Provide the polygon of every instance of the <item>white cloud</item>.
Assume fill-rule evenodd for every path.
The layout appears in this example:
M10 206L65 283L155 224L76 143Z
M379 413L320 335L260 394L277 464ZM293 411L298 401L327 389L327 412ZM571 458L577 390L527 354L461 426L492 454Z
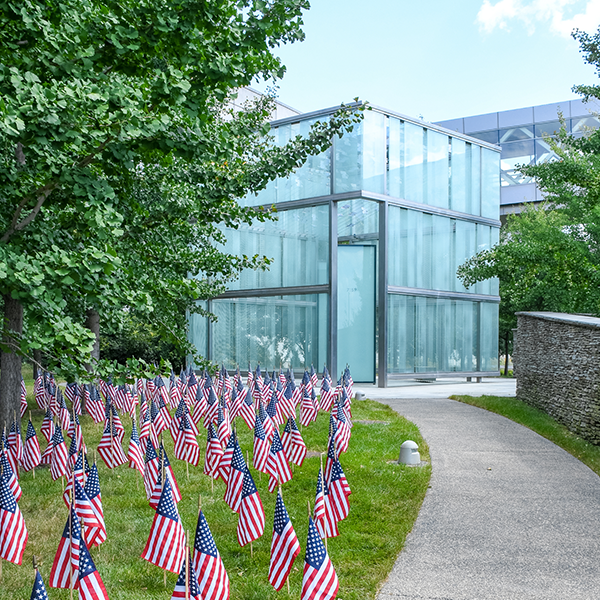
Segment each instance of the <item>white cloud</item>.
M534 32L536 25L547 24L551 32L564 37L569 37L572 31L577 28L591 33L595 31L600 23L600 0L530 0L500 0L493 5L489 0L484 0L476 18L480 28L488 34L497 28L502 29L508 29L511 22L518 21L526 26L530 34Z

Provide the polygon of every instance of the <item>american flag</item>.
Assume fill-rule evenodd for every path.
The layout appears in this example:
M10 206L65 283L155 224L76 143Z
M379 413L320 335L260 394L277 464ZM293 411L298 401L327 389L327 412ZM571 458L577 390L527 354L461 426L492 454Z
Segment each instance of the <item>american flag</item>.
M265 518L264 511L261 500L249 470L247 466L244 475L237 530L237 536L239 544L243 546L257 539L262 536L264 532Z
M207 402L207 406L204 418L204 425L206 428L208 423L216 423L218 416L218 409L219 405L218 401L217 396L214 389L211 385L208 391Z
M218 466L218 477L222 478L226 485L228 483L229 475L234 452L237 438L235 432L232 432L232 435L230 436Z
M18 480L10 465L5 452L0 451L0 470L2 471L4 480L11 491L14 497L17 502L21 499L22 491Z
M311 392L304 388L302 399L300 421L303 426L307 426L316 419L318 411L317 407L315 405L311 396L312 389L311 387Z
M20 402L20 417L22 418L27 410L28 406L27 401L27 392L24 380L21 375L21 384L20 391L21 389Z
M203 513L200 511L195 535L193 563L198 582L202 600L228 600L230 595L229 582L228 576L208 525Z
M227 488L224 496L224 500L231 509L235 512L239 512L244 475L246 468L246 464L240 447L237 439L235 439L233 453L227 480Z
M42 374L40 373L37 378L34 385L34 394L36 402L40 410L47 410L46 392L45 387L43 380Z
M254 434L253 451L253 465L256 470L266 473L266 463L268 459L270 448L270 443L266 436L260 419L258 415L256 415L255 420Z
M49 407L46 411L40 430L48 442L50 442L53 436L54 432L54 427L53 416Z
M67 431L69 427L70 421L70 413L66 405L65 399L62 393L57 386L57 392L56 397L58 402L58 406L57 417L63 430Z
M105 417L104 408L98 390L95 386L90 385L85 387L88 390L85 396L85 408L96 424L97 424L103 421Z
M330 481L331 476L331 472L333 464L338 457L338 454L336 449L335 432L335 422L330 421L330 427L333 423L334 428L330 430L330 434L329 438L327 455L324 473L324 479L326 482Z
M344 385L346 388L350 397L352 397L353 393L353 380L351 376L349 367L347 364L346 366L343 379L344 379Z
M186 404L189 408L192 404L193 401L195 401L198 388L198 382L194 372L191 370L187 382L187 389L185 392L185 398Z
M353 427L352 420L351 404L351 400L346 391L346 388L343 388L342 390L340 403L342 407L343 412L349 427L351 428Z
M89 471L87 479L85 483L84 489L89 498L97 518L101 525L100 527L86 530L87 543L89 547L103 543L107 538L107 534L104 519L102 502L97 467L95 462Z
M36 567L36 574L33 588L31 596L31 600L48 600L47 592L42 578L39 572Z
M327 551L319 535L311 517L309 517L309 527L306 550L305 561L301 594L301 600L330 600L336 597L339 587L339 582L335 570L327 553Z
M108 596L105 587L92 559L84 540L82 538L79 556L78 580L79 596L79 600L108 600Z
M145 464L135 421L132 422L132 430L128 449L127 458L129 462L129 467L138 470L143 477L144 473L144 468Z
M74 476L73 478L75 491L74 493L73 506L76 513L87 530L92 530L103 527L104 523L100 520L90 499L78 480Z
M265 407L262 402L258 402L258 415L262 424L262 426L269 444L271 444L273 438L273 434L276 428L271 418L267 413Z
M326 479L322 479L323 493L325 512L324 520L319 522L317 525L319 532L323 538L331 538L339 536L339 532L335 510L332 503L328 486Z
M316 492L314 507L314 521L318 531L322 538L326 537L326 524L325 520L326 512L324 491L322 470L319 469Z
M346 419L341 403L338 401L337 408L337 423L336 421L337 430L335 437L336 446L338 453L346 452L348 448L351 431Z
M174 371L172 369L169 380L169 391L170 405L173 407L177 406L177 405L182 398L180 388L178 387Z
M168 480L169 480L175 502L178 503L181 501L182 496L179 488L171 465L163 445L161 442L160 449L161 453L163 462L164 469Z
M222 445L226 445L228 441L232 431L229 418L228 410L226 406L223 398L219 404L217 420L217 434Z
M145 488L148 500L151 496L154 489L158 475L159 461L155 448L149 437L146 443L145 461L144 480Z
M142 558L159 567L174 573L179 573L184 559L185 547L185 534L172 494L171 486L167 477L152 525L147 543L142 554Z
M241 386L241 381L238 385L237 393L242 395L243 397L240 403L239 415L250 429L254 428L255 418L255 410L252 396L247 389Z
M278 398L277 391L274 389L271 394L271 397L268 404L267 403L266 412L276 426L280 425L284 422L281 418L281 411L278 410Z
M239 413L241 408L241 404L243 400L243 396L239 393L237 387L240 382L238 380L232 390L231 396L230 409L230 416L231 422L237 417Z
M319 406L320 410L328 412L330 411L334 398L334 393L331 389L330 383L324 376L321 384Z
M302 379L300 388L303 394L308 393L309 397L310 396L312 389L313 385L311 379L307 370L306 371L305 369L304 374Z
M28 423L24 448L22 466L25 471L29 471L40 464L41 458L40 447L35 430L30 420L29 419Z
M288 460L282 446L278 432L275 429L274 435L266 465L266 471L270 476L268 487L269 491L273 492L279 484L283 484L292 479L292 473L288 463Z
M288 421L281 437L282 444L287 457L290 461L299 466L301 466L307 453L306 445L293 417L289 417Z
M123 451L116 427L113 421L111 434L111 424L109 421L105 427L98 449L98 453L109 469L111 469L126 463L127 459Z
M290 573L295 559L300 552L300 545L297 537L279 491L278 491L274 516L274 522L273 535L271 549L271 555L268 578L271 584L277 591L281 590Z
M190 425L187 414L184 413L180 420L177 437L175 441L174 450L175 457L181 460L185 461L194 466L197 466L199 461L199 445Z
M191 563L189 549L186 548L186 557L181 568L177 582L172 595L172 600L203 600L198 586L198 582L195 570Z
M213 477L213 479L217 479L219 475L218 468L220 462L223 455L223 450L220 442L215 430L213 423L209 423L207 431L207 442L205 459L203 472L206 475Z
M0 558L15 564L20 565L22 561L23 554L28 538L28 534L23 517L13 493L9 487L4 474L0 478Z
M348 498L351 493L351 491L340 463L339 459L333 462L329 487L330 502L335 513L337 522L343 520L349 515L349 503Z
M79 558L81 539L81 528L79 520L73 508L71 508L69 514L53 563L51 570L49 582L49 586L55 588L78 588L77 579L79 564Z
M316 388L318 381L318 377L313 364L311 364L310 379L313 389Z
M18 464L22 463L23 457L23 451L24 451L22 438L20 426L15 417L14 421L11 425L8 438L8 442L10 451L16 459L17 463L17 469L15 469L15 473L18 477Z
M53 447L50 464L51 476L54 481L67 474L68 458L68 450L64 441L60 425L56 424L52 442Z
M194 402L192 419L196 425L199 423L202 418L206 414L207 408L207 402L202 392L202 389L199 385L196 393Z

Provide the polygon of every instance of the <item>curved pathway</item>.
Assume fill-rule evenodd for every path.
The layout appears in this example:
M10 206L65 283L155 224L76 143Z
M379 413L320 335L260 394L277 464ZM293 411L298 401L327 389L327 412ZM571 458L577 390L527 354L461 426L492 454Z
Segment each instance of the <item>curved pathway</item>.
M600 478L587 467L555 445L526 428L495 414L447 399L420 399L380 399L417 425L429 445L433 469L431 483L421 511L404 548L377 600L591 600L600 598Z

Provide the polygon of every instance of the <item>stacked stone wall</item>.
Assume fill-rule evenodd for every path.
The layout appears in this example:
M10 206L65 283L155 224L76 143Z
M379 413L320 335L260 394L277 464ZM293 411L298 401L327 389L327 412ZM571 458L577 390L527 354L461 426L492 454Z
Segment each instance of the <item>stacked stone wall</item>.
M542 410L564 425L572 432L600 446L600 319L555 313L517 313L518 323L514 355L514 371L517 382L517 398Z

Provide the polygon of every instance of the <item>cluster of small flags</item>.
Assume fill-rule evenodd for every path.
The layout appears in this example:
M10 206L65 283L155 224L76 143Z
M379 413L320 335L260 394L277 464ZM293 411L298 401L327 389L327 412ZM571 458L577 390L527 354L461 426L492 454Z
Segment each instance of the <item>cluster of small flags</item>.
M195 467L199 462L198 426L202 421L207 439L203 473L214 479L222 479L226 485L224 501L238 515L237 538L242 547L263 536L265 525L264 508L232 424L238 416L254 431L252 466L269 477L268 491L277 491L268 581L279 591L285 584L301 548L283 501L282 486L294 477L289 463L302 466L307 450L296 420L298 408L300 426L310 426L321 410L330 413L329 434L326 462L318 472L313 513L310 517L301 600L335 598L339 584L323 540L339 535L338 523L348 517L350 488L340 463L340 454L347 451L352 427L351 402L353 384L348 367L335 387L325 367L318 396L318 377L313 367L304 373L300 387L296 386L292 370L261 374L260 365L254 372L249 368L245 387L238 369L232 379L223 366L214 379L205 371L199 381L192 370L171 375L168 388L161 376L151 380L138 380L134 386L117 386L101 380L97 386L68 383L63 394L51 375L42 373L35 382L34 397L45 416L40 431L48 443L42 454L35 429L29 418L24 445L16 416L7 436L4 431L0 445L0 558L20 565L28 534L18 503L21 493L18 468L35 473L36 465L49 465L52 479L68 478L63 497L70 512L53 563L49 581L50 587L78 589L80 600L101 600L109 598L88 549L107 540L97 467L88 463L79 418L84 409L97 424L104 423L98 454L109 469L126 464L143 477L147 500L156 511L142 558L165 570L180 574L172 598L196 598L204 600L228 600L230 583L204 515L199 509L193 557L189 554L184 527L176 507L182 496L162 442L162 434L167 431L173 436L175 458ZM130 414L132 427L127 454L123 450L124 429L119 414ZM48 597L37 569L34 589L40 599ZM26 391L23 383L21 417L26 413ZM135 423L139 406L140 430ZM71 439L68 448L62 431ZM72 403L69 411L65 397Z

